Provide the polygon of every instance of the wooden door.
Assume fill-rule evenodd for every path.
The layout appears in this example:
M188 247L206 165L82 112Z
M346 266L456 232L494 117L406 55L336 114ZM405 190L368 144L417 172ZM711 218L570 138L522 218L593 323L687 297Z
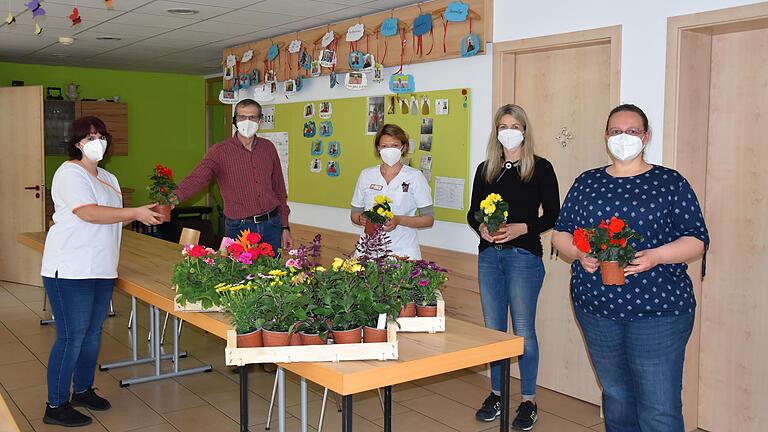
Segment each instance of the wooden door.
M523 107L528 114L537 154L547 159L553 164L558 180L562 201L577 175L586 170L607 164L609 160L603 136L607 114L616 102L615 89L619 80L613 72L617 40L609 37L594 42L592 32L568 34L558 42L545 37L540 46L533 42L525 49L502 54L499 87L500 98L496 100L498 106L505 103L514 103ZM579 329L575 321L569 293L570 273L569 263L551 255L551 231L542 235L546 273L543 287L539 298L537 316L537 335L539 340L540 358L538 384L544 387L597 404L600 404L600 391Z
M43 166L44 143L43 128L43 95L41 86L28 87L0 87L0 131L3 131L3 156L0 160L0 218L3 222L0 226L0 279L25 284L40 285L41 254L17 244L15 239L17 234L23 232L36 232L44 230L44 175Z
M763 271L768 265L768 175L764 172L768 157L765 135L768 123L768 28L762 28L713 35L711 43L711 66L705 208L705 215L711 238L706 277L703 282L699 310L701 321L699 388L699 427L713 432L724 431L754 432L765 431L768 426L768 365L765 357L768 352L768 289Z

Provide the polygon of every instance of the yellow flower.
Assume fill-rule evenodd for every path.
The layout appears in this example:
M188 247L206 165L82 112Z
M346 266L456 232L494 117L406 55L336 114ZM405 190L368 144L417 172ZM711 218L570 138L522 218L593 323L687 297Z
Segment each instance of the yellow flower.
M496 208L495 204L491 204L484 209L484 213L489 216L493 214L496 210Z
M503 214L505 219L506 218L508 217L508 212L506 211L505 210Z
M350 273L356 273L364 270L364 268L362 265L358 264L352 264L354 265L345 266L345 270Z
M386 210L385 215L388 219L392 219L394 215L392 211L387 211Z
M385 202L386 202L387 197L383 195L377 195L374 199L376 204L382 204Z
M377 209L377 213L380 215L384 215L385 211L382 207L380 207Z
M268 272L269 275L274 276L284 276L287 274L284 270L276 269Z
M326 270L327 269L322 266L316 266L315 269L315 271L321 272L325 272Z
M391 203L393 202L391 198L385 196L384 199L386 203Z
M334 271L338 271L344 264L344 260L338 257L336 257L332 263L332 268Z

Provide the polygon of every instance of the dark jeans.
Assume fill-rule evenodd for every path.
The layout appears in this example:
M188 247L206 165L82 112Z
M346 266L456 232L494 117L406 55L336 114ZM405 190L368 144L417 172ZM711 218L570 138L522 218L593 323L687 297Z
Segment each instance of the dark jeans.
M522 248L499 249L488 247L478 254L478 276L485 327L507 332L508 314L511 314L514 334L524 337L524 354L518 358L521 380L521 395L527 397L535 397L539 357L538 343L535 328L537 302L543 281L545 272L542 259ZM492 390L501 391L501 362L494 362L491 366L491 378Z
M584 335L592 362L603 390L602 395L606 432L684 432L681 398L683 365L686 344L693 328L694 314L659 318L647 318L634 321L616 321L587 313L576 307L576 316Z
M246 219L240 220L226 218L226 236L234 239L238 237L243 230L250 229L251 232L260 234L262 237L262 241L271 245L276 255L282 246L282 225L279 215L267 220L255 222L251 219Z
M68 279L43 277L43 284L50 301L52 313L55 319L56 339L50 352L47 371L48 403L53 406L58 406L70 399L70 387L74 382L74 391L78 393L89 389L93 386L95 369L100 348L102 325L107 315L115 279Z

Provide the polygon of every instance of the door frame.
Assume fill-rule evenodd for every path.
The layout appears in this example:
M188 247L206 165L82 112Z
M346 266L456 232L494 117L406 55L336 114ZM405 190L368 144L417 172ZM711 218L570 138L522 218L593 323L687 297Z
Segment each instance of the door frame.
M697 193L703 209L706 205L707 147L708 140L710 72L712 35L768 27L768 2L667 18L667 49L665 79L663 166L675 168L684 175ZM699 377L701 338L701 311L695 317L694 328L687 345L683 382L683 412L686 422L686 430L696 429L699 425ZM688 272L693 282L695 297L702 300L701 259L689 263ZM699 304L699 311L703 310L704 304Z
M611 46L610 63L610 99L615 106L619 103L621 68L621 37L622 25L605 27L552 35L494 43L493 50L493 77L492 112L502 105L505 90L514 96L514 69L515 55L530 52L543 51L580 46L587 46L607 43ZM508 79L502 80L503 70L509 75ZM511 88L507 89L504 83L512 83Z

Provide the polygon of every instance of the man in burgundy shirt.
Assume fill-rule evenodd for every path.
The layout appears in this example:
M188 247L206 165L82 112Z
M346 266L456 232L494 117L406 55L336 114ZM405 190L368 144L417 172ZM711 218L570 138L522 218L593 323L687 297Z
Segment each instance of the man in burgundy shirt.
M255 136L262 120L262 109L259 103L251 99L244 99L235 106L234 124L238 127L234 136L215 145L208 151L201 162L179 185L176 194L180 202L187 200L209 184L213 179L217 180L224 202L224 214L226 218L226 237L236 238L242 230L248 229L261 235L263 240L271 245L276 252L281 247L286 250L293 246L288 221L290 209L287 204L287 194L280 161L273 143L266 139Z

